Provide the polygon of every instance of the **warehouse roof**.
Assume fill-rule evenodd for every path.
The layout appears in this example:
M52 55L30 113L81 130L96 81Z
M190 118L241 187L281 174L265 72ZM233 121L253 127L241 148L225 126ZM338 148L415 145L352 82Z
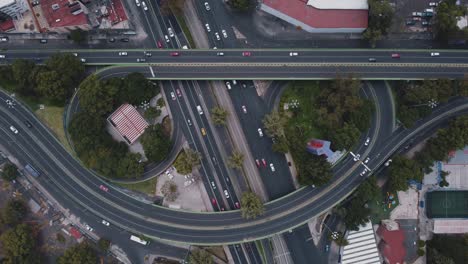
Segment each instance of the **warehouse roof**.
M137 140L139 136L141 136L148 125L148 124L144 119L132 105L128 104L123 104L108 118L109 122L113 125L125 140L130 144Z

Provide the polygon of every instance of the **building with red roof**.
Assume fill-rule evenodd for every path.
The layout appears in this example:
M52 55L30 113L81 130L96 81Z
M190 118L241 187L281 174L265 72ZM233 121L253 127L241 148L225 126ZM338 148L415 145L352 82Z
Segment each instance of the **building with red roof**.
M71 227L70 230L70 234L78 240L79 239L82 237L82 233L81 235L80 231L73 227Z
M403 264L405 260L406 252L404 243L405 237L404 231L399 228L398 229L390 230L385 227L385 225L382 225L378 228L377 233L381 239L379 245L379 249L383 256L386 264ZM399 225L398 223L395 224Z
M12 19L11 18L7 19L7 20L0 23L0 31L3 32L8 32L13 31L15 30L15 26Z
M133 143L143 134L145 129L148 127L148 123L146 121L131 104L123 104L113 113L109 116L108 120L112 125L119 133L125 141L129 144Z
M65 33L71 30L77 29L88 30L92 28L88 19L87 13L89 12L85 5L78 1L69 0L40 0L40 6L42 13L44 19L38 18L41 25L41 31L49 31L60 32Z
M329 141L317 139L312 139L307 143L307 147L306 147L308 152L318 156L325 155L327 158L332 156L333 152L330 148L331 142Z
M282 19L299 28L312 33L361 33L368 27L368 7L367 0L349 0L345 1L329 0L263 0L260 9L270 14Z

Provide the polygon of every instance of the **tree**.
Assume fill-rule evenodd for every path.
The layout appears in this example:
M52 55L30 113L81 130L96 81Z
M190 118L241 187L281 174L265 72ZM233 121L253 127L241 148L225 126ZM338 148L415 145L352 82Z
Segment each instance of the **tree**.
M82 243L71 247L67 249L63 255L58 258L57 263L60 264L93 264L97 263L98 259L96 253L91 246L85 243Z
M20 223L26 216L28 212L28 209L23 200L15 199L10 199L6 204L2 210L2 217L3 223L10 225L16 225Z
M365 203L362 203L362 200L358 199L352 199L345 207L344 205L345 211L346 213L344 218L344 222L347 228L347 229L354 230L358 230L360 225L362 225L368 222L369 216L371 212L371 211Z
M80 44L84 42L87 38L87 32L82 30L78 28L78 29L71 30L70 35L70 37L75 43Z
M378 29L368 28L364 31L363 35L364 39L368 40L371 45L372 49L376 47L376 42L381 39L382 39L382 31Z
M379 198L380 189L377 185L376 178L375 176L370 176L372 177L367 178L358 188L356 191L356 197L353 199L358 199L362 201L364 203L368 201L375 201Z
M99 248L100 249L105 252L106 251L108 250L111 244L110 240L104 238L100 238L97 243L97 244Z
M345 122L343 126L340 128L334 131L331 136L333 144L334 144L334 148L340 150L347 149L351 148L354 144L356 144L361 134L359 130L354 124Z
M172 143L169 137L164 134L163 128L161 124L157 124L147 127L146 129L140 140L140 141L143 146L146 156L150 161L159 162L165 159L169 153L171 149Z
M458 17L464 16L466 13L466 9L463 5L457 6L455 0L445 0L440 2L436 9L437 14L434 19L433 29L436 34L436 38L440 41L446 43L451 35L456 33L460 31L457 25L458 21Z
M201 159L201 154L198 152L191 149L187 149L182 152L179 155L174 164L174 166L180 174L188 174L192 172L193 168L199 165L200 165Z
M154 119L160 116L161 114L161 110L159 109L153 108L155 107L151 107L145 111L144 114L145 118L150 119Z
M161 192L168 201L175 201L177 198L179 194L177 185L173 182L175 181L166 181L161 188Z
M341 247L345 246L349 244L349 242L345 237L345 235L341 232L331 232L329 235L328 239L334 242L339 246Z
M189 261L190 264L212 264L214 263L212 255L205 250L201 249L195 249L197 250L193 250L190 252Z
M320 186L325 184L331 179L332 175L331 166L328 162L324 156L318 156L307 153L298 161L295 162L298 164L298 180L301 185L305 186L309 185L313 185Z
M287 121L286 117L282 114L276 111L265 116L263 120L263 124L265 128L265 131L268 136L272 138L276 138L283 137L284 135L284 129L287 122Z
M38 74L36 79L37 85L37 92L41 95L53 101L58 104L63 105L70 94L70 92L67 88L58 72L54 71L45 71Z
M15 227L6 231L2 234L0 238L2 245L3 251L5 255L4 263L30 263L32 264L41 263L41 259L36 250L36 241L34 236L33 238L33 231L30 226L24 224L20 224Z
M213 123L216 125L225 125L226 123L226 119L228 115L228 112L224 109L220 107L215 107L211 109L212 119Z
M228 166L232 168L239 169L239 170L243 168L244 155L238 151L233 151L232 155L229 157L228 162Z
M106 83L101 82L96 75L91 75L83 81L80 85L80 89L78 93L79 98L80 102L80 107L85 111L91 114L95 115L102 116L112 111L114 107L115 97L118 91L118 87L110 85L106 85Z
M276 152L282 153L286 153L289 151L288 142L286 138L287 137L282 136L277 138L276 137L275 141L272 146L272 150Z
M244 11L244 12L250 9L252 5L252 4L251 0L229 0L228 4L233 8L239 11Z
M368 0L369 8L369 14L368 21L369 19L368 27L363 35L364 38L370 41L372 47L376 47L375 46L376 41L380 39L383 35L387 35L389 29L392 23L394 13L393 9L390 4L388 0Z
M422 248L418 248L417 251L418 256L424 256L425 254L425 250Z
M36 68L36 66L34 62L30 60L21 59L17 59L13 61L11 68L13 77L16 82L16 88L15 92L17 92L22 95L26 96L30 96L34 95L34 81L29 78L32 70Z
M264 212L264 205L260 198L254 193L250 191L249 191L242 193L241 202L242 205L241 210L241 214L243 218L248 219L254 219L258 216L262 215Z
M390 190L395 193L400 190L404 191L408 189L408 181L411 180L421 181L423 176L422 170L416 162L416 161L408 159L402 156L396 156L393 160L392 165L389 169L390 178L389 183Z
M157 107L161 108L165 106L165 102L163 98L159 98L157 101L156 106L157 104Z
M134 105L138 105L145 101L149 101L152 97L160 92L159 87L155 83L148 80L143 74L139 73L131 73L126 77L124 82L119 91L118 96L118 102L123 103L125 102Z
M455 264L454 260L451 258L441 254L439 251L433 248L429 248L428 250L427 257L428 262L426 263L437 264Z
M140 153L135 153L129 152L127 149L127 151L124 155L124 156L117 160L116 164L113 164L117 169L114 173L117 178L136 178L140 176L144 172L144 168L142 163L141 162L141 158L142 158Z
M10 163L7 163L4 167L2 172L1 175L3 179L7 181L11 181L15 180L18 176L18 173L17 168L14 164Z

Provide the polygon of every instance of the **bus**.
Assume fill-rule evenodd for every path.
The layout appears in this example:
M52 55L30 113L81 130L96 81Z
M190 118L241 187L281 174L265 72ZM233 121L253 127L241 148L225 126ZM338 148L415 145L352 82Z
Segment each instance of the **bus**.
M32 166L33 165L27 164L25 167L26 171L30 174L35 177L39 177L40 175L39 171Z
M134 241L135 242L139 243L143 245L149 245L150 243L149 241L141 239L141 238L137 236L131 235L130 240Z

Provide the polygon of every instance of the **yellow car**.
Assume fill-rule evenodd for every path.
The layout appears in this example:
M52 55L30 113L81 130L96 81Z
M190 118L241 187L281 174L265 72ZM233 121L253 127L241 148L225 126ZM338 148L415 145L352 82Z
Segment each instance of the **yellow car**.
M201 128L202 135L205 136L206 135L206 131L205 128Z

